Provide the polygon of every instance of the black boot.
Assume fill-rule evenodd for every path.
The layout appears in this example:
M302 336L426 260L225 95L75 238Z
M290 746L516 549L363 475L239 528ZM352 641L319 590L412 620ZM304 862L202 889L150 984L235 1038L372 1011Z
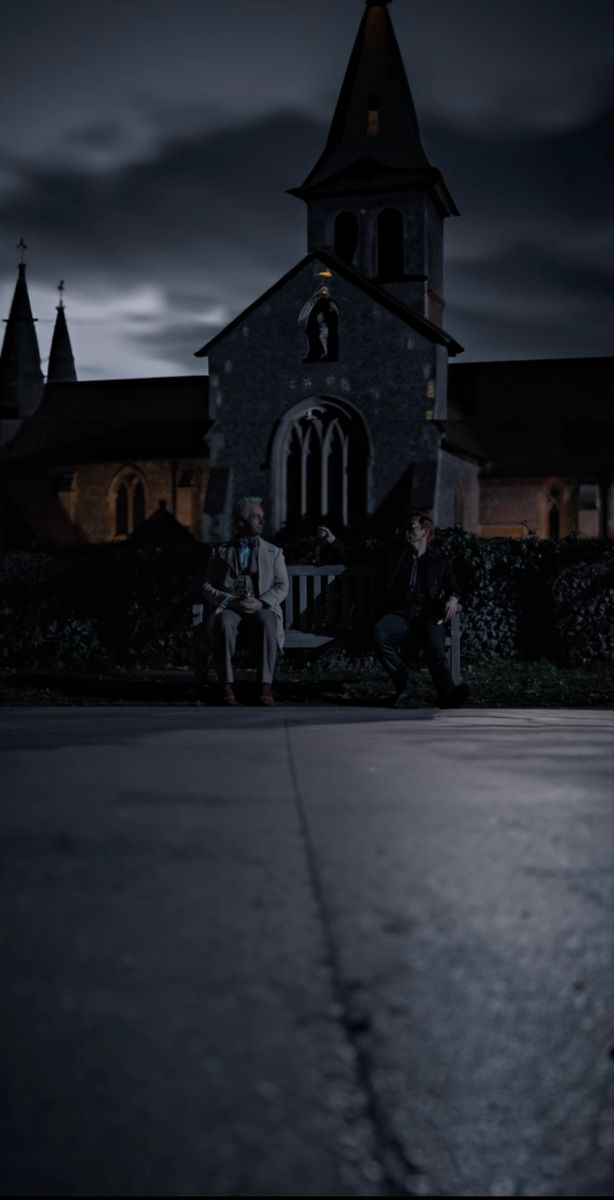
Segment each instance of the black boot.
M437 696L437 703L440 708L459 708L463 706L468 698L469 694L469 690L465 684L461 683L450 688L443 692L439 692Z

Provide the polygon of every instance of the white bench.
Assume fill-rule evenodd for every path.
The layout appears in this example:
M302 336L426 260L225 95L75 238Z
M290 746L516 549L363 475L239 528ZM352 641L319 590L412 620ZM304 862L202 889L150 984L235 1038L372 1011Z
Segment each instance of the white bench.
M282 605L285 635L285 650L315 651L335 641L338 634L334 632L325 634L314 631L321 627L340 632L347 627L368 629L373 623L376 583L375 573L369 565L359 566L330 565L320 566L300 564L288 566L289 588L288 596ZM460 617L457 612L450 625L446 638L448 664L454 683L460 682ZM205 605L201 602L192 604L192 624L195 629L203 623Z

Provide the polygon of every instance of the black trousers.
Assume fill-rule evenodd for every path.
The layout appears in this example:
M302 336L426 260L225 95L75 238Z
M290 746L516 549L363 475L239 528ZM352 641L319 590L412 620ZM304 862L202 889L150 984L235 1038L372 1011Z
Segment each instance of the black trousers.
M438 624L421 616L412 617L397 610L387 614L378 621L374 630L375 655L393 679L396 688L400 690L409 684L409 672L399 653L400 644L410 636L415 643L422 648L427 666L437 692L440 696L453 689L454 685L447 665L445 651L445 638L446 628L444 623Z

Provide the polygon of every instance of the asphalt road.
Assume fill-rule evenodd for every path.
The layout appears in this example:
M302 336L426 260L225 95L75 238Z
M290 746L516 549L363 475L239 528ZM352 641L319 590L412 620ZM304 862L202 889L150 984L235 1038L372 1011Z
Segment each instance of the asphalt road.
M156 1196L609 1195L614 1137L612 1001L612 712L579 710L410 711L310 709L82 708L1 711L2 940L0 949L2 1073L1 1196Z

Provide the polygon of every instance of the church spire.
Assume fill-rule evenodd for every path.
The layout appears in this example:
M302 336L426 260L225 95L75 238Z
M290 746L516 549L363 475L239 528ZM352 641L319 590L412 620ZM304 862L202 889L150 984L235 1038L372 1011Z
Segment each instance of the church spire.
M37 408L42 395L43 383L39 349L26 281L26 265L24 259L25 243L22 237L17 247L20 251L20 261L18 267L18 276L0 354L0 407L14 412L15 416L25 417L31 415Z
M388 9L388 0L368 0L366 5L340 92L324 151L303 185L303 189L310 189L330 179L359 160L366 158L385 167L408 170L429 168L430 164L422 146L416 113L402 58Z
M76 381L77 377L71 344L67 326L63 301L64 281L61 279L58 289L60 296L48 363L47 382L55 382Z

